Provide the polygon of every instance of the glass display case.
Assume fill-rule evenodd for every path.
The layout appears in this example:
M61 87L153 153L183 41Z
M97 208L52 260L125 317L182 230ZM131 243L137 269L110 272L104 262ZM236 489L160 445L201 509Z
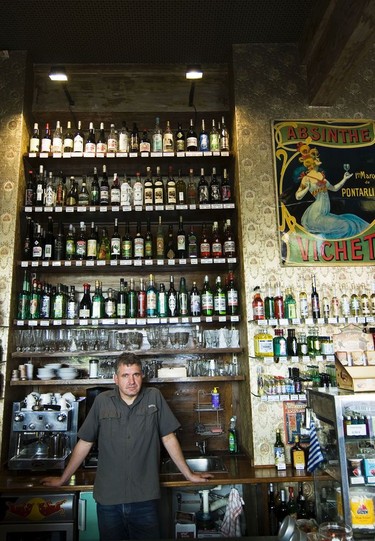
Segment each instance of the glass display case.
M343 520L352 526L354 534L362 537L370 534L373 538L375 531L375 392L356 394L336 388L324 389L308 389L308 406L312 411L315 426L324 459L318 468L328 474L327 481L315 480L317 511L317 518L320 523L329 520Z

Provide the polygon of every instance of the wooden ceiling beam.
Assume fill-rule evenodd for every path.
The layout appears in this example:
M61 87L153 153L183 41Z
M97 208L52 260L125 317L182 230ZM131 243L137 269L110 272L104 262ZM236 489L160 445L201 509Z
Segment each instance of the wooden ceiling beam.
M375 0L329 0L319 0L314 11L314 15L306 29L303 39L300 43L302 62L306 67L308 95L310 105L321 106L333 105L339 96L342 88L355 73L357 65L365 56L374 44L375 18Z

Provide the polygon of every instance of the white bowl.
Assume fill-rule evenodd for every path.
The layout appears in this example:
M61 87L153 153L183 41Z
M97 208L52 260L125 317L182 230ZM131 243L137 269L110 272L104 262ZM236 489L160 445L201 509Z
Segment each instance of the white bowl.
M49 363L45 365L45 368L53 370L57 370L61 368L61 363Z
M67 380L76 379L78 374L76 373L78 372L72 372L74 373L70 373L60 374L58 375L60 379Z
M45 376L37 375L37 378L43 380L48 380L52 378L53 376L54 378L54 375L50 376Z
M50 370L44 369L46 370L38 370L37 375L40 376L46 376L53 377L55 375L55 371L51 370Z

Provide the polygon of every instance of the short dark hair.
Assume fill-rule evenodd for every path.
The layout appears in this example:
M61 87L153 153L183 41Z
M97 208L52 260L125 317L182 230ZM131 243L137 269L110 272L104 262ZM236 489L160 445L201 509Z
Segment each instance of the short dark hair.
M136 355L132 353L122 353L118 358L115 363L114 368L115 373L117 373L120 367L120 366L124 365L128 366L137 365L140 369L141 373L142 371L142 362L140 358Z

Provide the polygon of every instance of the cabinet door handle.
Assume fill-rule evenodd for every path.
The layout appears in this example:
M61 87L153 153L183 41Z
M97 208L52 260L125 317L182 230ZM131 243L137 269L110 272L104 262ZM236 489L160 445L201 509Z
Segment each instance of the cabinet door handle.
M86 529L86 508L87 504L86 500L80 498L78 502L78 530L81 531L85 531Z

